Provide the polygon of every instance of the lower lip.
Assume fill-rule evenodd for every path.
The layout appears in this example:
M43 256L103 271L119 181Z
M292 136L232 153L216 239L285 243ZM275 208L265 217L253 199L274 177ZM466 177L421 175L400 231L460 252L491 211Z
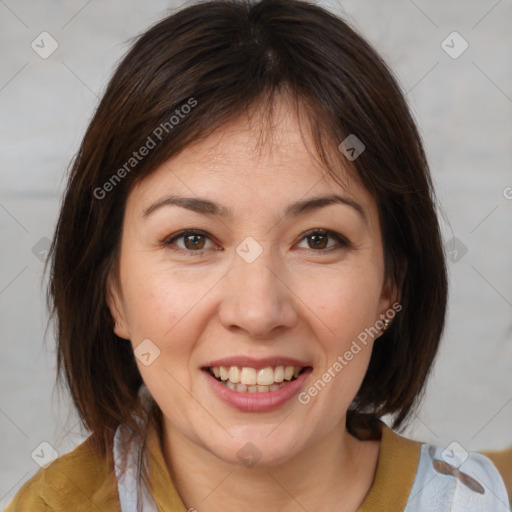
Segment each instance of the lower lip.
M216 395L224 402L232 407L245 412L259 412L272 410L278 408L298 393L303 386L305 381L313 370L309 367L302 372L296 379L277 390L273 391L249 393L245 392L238 392L230 389L218 381L206 370L202 370L209 384Z

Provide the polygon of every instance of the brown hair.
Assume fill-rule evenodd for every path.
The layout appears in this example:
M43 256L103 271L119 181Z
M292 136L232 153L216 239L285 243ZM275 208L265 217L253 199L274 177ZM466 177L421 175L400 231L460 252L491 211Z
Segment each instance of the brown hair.
M192 142L207 137L217 128L255 107L272 109L274 94L286 92L305 111L318 155L334 178L333 162L347 166L376 199L382 230L386 277L391 275L400 290L402 310L374 347L368 371L348 414L347 428L353 432L358 419L393 414L395 429L405 424L423 391L444 327L447 296L446 266L435 206L435 197L421 139L396 80L376 51L344 21L315 4L299 0L221 1L201 2L174 13L142 34L116 69L74 159L51 250L51 276L48 299L57 318L58 352L58 377L65 379L84 426L93 433L90 439L100 454L110 456L115 429L122 421L136 430L131 414L142 406L137 395L142 382L130 343L113 334L113 321L105 300L109 276L115 276L126 199L133 185ZM351 133L367 147L357 159L350 161L337 147ZM143 157L135 159L134 152L151 145L149 139L155 144ZM153 403L152 418L161 419L158 407Z

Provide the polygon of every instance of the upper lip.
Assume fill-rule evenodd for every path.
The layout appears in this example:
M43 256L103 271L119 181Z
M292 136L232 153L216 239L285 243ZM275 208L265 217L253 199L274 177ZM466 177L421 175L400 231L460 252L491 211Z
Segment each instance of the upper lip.
M272 356L261 358L255 358L247 356L232 356L214 360L205 364L202 368L226 366L227 367L235 366L242 367L249 367L259 369L268 367L285 366L304 367L311 366L308 362L299 360L298 359L282 356Z

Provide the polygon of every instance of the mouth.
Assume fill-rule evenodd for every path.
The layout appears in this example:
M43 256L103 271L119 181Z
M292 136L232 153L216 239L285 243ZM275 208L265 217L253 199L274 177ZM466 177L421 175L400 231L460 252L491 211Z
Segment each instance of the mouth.
M277 391L299 378L306 371L312 370L312 366L289 366L279 365L277 366L268 366L261 368L257 368L246 366L215 366L203 367L202 370L208 373L222 385L233 391L240 393L268 393Z

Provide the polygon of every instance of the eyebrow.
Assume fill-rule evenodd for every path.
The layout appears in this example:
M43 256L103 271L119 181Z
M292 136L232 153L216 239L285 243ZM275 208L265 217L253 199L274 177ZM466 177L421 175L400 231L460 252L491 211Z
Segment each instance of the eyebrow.
M234 216L231 209L216 202L202 198L183 197L174 195L170 195L160 199L145 209L142 216L145 219L158 209L167 206L178 206L195 212L203 215L230 218ZM340 204L349 206L355 210L362 218L366 226L369 222L364 208L356 201L348 197L334 194L330 195L306 199L297 201L287 206L283 214L284 217L296 217L307 212L310 212L334 204Z

